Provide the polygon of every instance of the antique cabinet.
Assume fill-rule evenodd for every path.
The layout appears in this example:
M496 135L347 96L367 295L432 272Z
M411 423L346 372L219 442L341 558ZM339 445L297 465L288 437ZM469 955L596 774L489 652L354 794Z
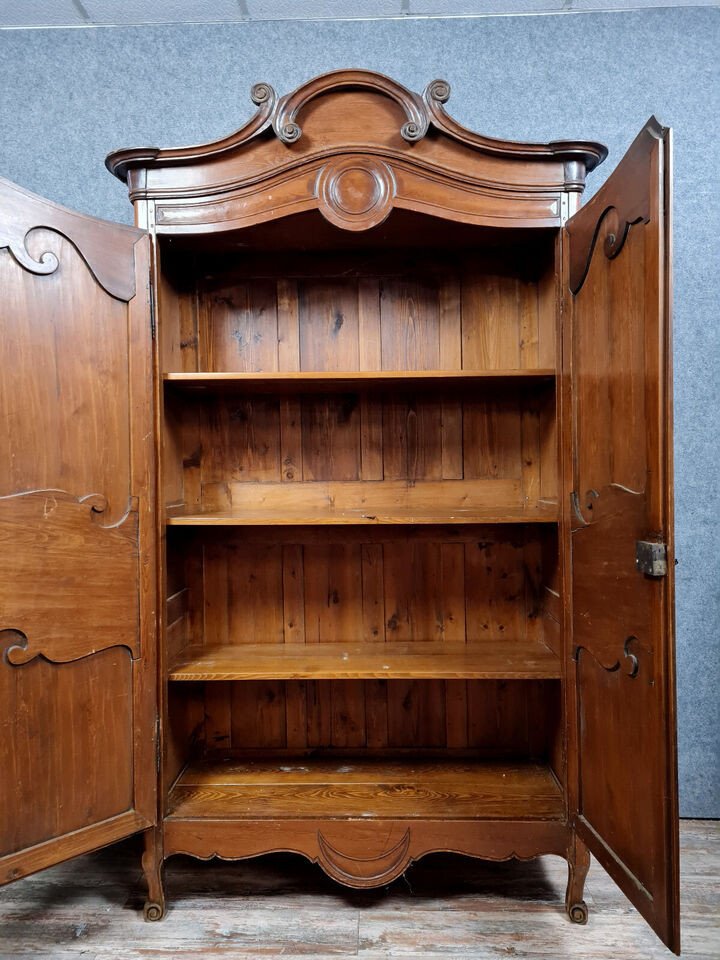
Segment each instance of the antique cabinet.
M127 149L110 154L106 165L128 185L138 229L88 219L1 182L0 279L2 294L1 618L0 861L4 883L144 829L148 920L164 913L163 864L175 853L240 859L278 850L302 853L343 885L386 885L429 851L450 851L493 860L555 853L568 861L567 911L572 921L586 922L583 888L591 851L668 946L679 951L677 816L674 697L670 329L669 132L651 118L600 191L580 208L585 177L607 154L597 142L526 144L487 138L460 126L445 110L449 85L435 80L419 95L378 74L357 70L330 73L279 99L268 84L253 87L254 119L224 140L182 149Z

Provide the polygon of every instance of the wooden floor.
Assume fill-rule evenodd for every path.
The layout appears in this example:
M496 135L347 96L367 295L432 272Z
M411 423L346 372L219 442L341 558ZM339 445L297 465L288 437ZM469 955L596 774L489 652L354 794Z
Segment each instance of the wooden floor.
M592 865L586 890L591 920L585 928L568 923L562 909L566 872L564 862L550 856L535 862L491 864L447 856L428 857L385 891L346 891L325 878L317 868L295 857L277 856L241 863L204 863L180 857L170 861L168 870L169 914L163 923L146 924L139 913L144 897L136 840L18 882L0 891L0 959L36 957L42 960L212 960L218 958L298 957L372 960L419 957L424 960L521 958L607 960L649 960L673 956L658 941L596 863ZM720 959L720 821L684 821L681 825L682 867L683 956L695 960Z

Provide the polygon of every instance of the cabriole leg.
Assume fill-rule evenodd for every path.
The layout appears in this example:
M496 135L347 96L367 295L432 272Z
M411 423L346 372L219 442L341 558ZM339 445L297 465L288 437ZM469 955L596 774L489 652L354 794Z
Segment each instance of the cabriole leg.
M568 881L566 893L566 909L568 916L573 923L586 924L588 919L588 909L583 897L585 882L590 865L590 854L584 842L573 833L573 839L569 848L567 857L568 863Z
M145 921L158 921L162 919L165 913L165 899L163 874L164 868L163 848L161 831L156 828L145 831L144 838L145 848L142 860L142 865L147 886L148 894L143 913Z

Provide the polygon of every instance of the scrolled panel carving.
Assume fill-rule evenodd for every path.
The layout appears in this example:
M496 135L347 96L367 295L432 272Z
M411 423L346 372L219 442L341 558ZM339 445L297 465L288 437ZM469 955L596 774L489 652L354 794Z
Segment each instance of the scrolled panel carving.
M55 272L59 265L59 260L53 252L48 250L41 253L37 259L30 254L27 248L27 240L33 228L25 229L23 225L16 224L4 224L4 229L0 236L0 249L8 249L16 262L28 272L39 275L49 275Z
M331 161L321 169L317 179L316 188L320 211L328 221L341 228L355 231L368 229L381 223L389 215L396 189L394 176L389 166L379 159L362 155L350 155Z
M359 888L372 888L389 883L404 873L411 861L410 850L411 833L409 827L403 836L394 846L374 856L361 858L344 853L331 844L319 830L317 837L319 853L316 861L330 877L347 886Z
M595 249L599 240L602 240L602 248L605 256L610 260L615 259L621 252L625 244L631 226L649 221L649 213L638 213L637 215L623 214L614 206L610 206L605 209L596 223L595 229L586 252L584 261L579 257L571 257L570 274L570 288L572 293L577 295L582 287L589 271Z
M0 551L0 633L10 645L4 659L15 667L41 656L51 662L69 662L113 646L126 646L135 658L140 655L138 630L139 604L137 592L128 603L128 590L116 590L116 585L138 582L138 503L134 498L119 520L103 524L109 505L101 494L76 497L62 490L37 490L0 498L0 536L4 549Z
M658 199L652 196L651 185L654 181L647 174L652 167L653 157L665 134L664 129L653 116L629 148L620 167L613 172L600 192L593 197L584 208L581 216L571 218L566 227L570 239L568 284L573 294L579 294L588 274L595 250L601 239L604 255L609 259L615 259L623 251L631 226L649 222Z
M637 678L640 667L639 656L631 650L631 646L635 645L639 648L640 642L636 636L630 635L624 642L621 654L614 660L607 661L603 659L601 654L583 646L576 646L573 652L573 658L577 663L582 652L588 653L597 664L608 673L613 673L621 671L631 679Z
M51 275L59 268L58 256L52 250L44 250L36 257L29 252L27 244L34 231L49 230L70 242L77 250L95 279L110 296L127 303L135 294L135 267L134 246L143 234L139 230L90 218L66 209L31 193L0 177L0 249L8 249L15 261L25 270L33 274L43 276Z

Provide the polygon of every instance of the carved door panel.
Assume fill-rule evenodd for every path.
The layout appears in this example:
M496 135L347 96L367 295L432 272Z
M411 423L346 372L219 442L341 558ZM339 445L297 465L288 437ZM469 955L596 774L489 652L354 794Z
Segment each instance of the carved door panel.
M669 266L669 133L652 118L601 190L568 222L564 239L566 288L564 354L572 398L573 448L569 478L572 573L572 654L574 669L578 771L575 802L577 833L667 945L679 950L677 799L673 619L673 552ZM645 574L636 563L637 542L667 545L666 575Z
M149 238L139 230L94 220L66 210L0 180L0 412L0 775L0 884L131 834L155 821L155 587L151 331L149 312Z

